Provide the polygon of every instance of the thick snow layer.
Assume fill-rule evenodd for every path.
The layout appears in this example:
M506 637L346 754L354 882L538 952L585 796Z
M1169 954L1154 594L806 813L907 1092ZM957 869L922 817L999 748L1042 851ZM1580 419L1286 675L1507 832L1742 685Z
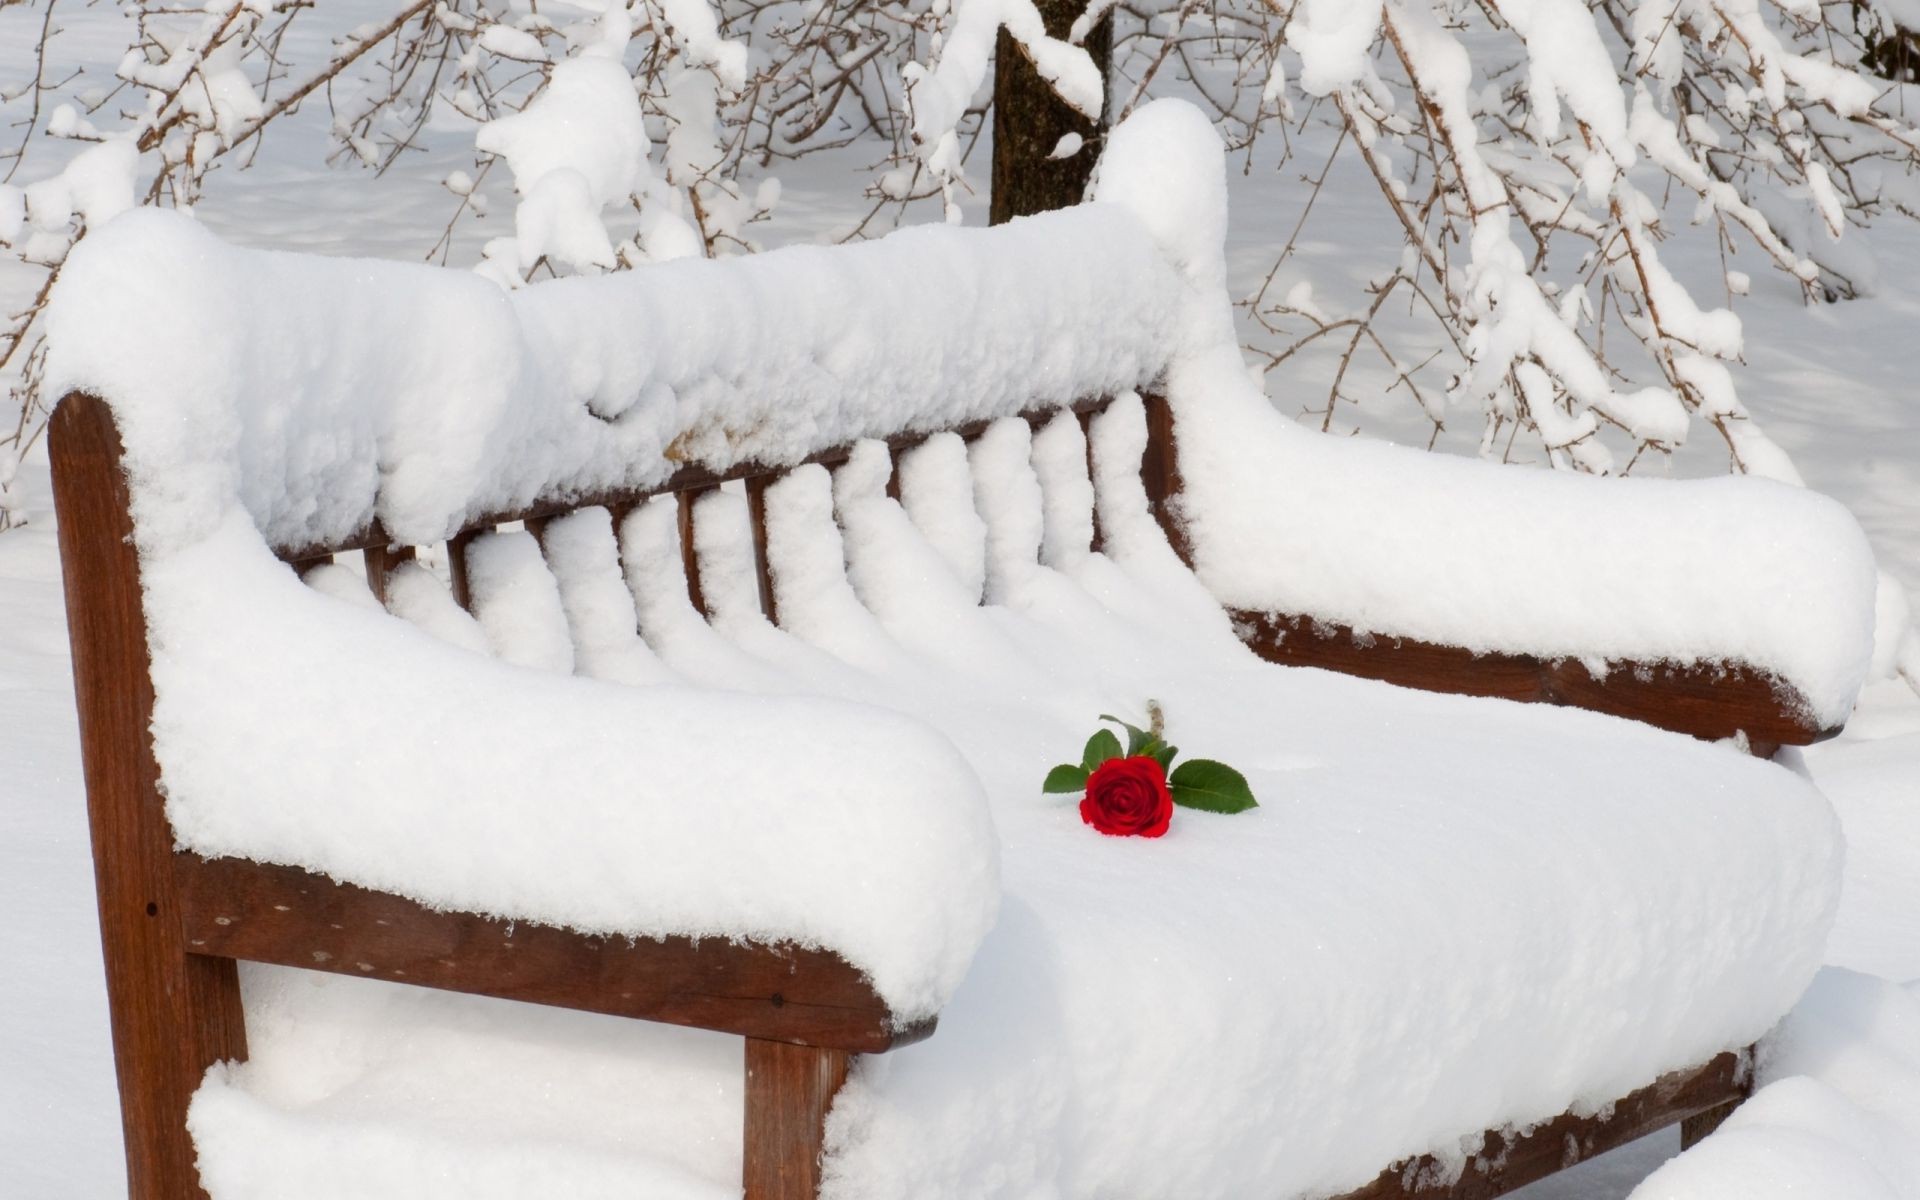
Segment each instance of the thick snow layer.
M1837 899L1839 831L1821 796L1795 771L1719 747L1576 711L1423 694L1255 661L1159 538L1135 482L1100 458L1138 452L1140 408L1124 403L1093 427L1105 553L1069 552L1065 571L1037 561L1047 530L1086 493L1049 437L1034 452L1008 423L975 456L999 486L981 496L985 557L1027 546L1027 569L990 571L1001 602L981 607L885 486L884 459L863 451L830 483L818 467L798 472L766 494L780 628L741 612L715 624L642 620L663 663L692 683L735 684L739 659L761 672L756 690L858 698L911 713L948 733L983 777L1003 846L1001 917L927 1042L860 1061L830 1120L829 1195L839 1198L1315 1194L1354 1188L1397 1157L1427 1152L1463 1159L1479 1130L1601 1105L1659 1075L1763 1036L1811 979ZM369 1197L464 1194L463 1154L513 1170L537 1138L541 1195L647 1194L668 1168L697 1176L685 1195L727 1194L738 1172L738 1053L692 1031L617 1032L601 1018L545 1013L523 1026L515 1006L262 970L250 974L250 1003L267 1029L247 1065L213 1075L195 1105L193 1129L222 1199L354 1194ZM1101 710L1139 716L1149 697L1162 703L1175 741L1246 770L1262 807L1234 818L1182 811L1160 842L1095 837L1067 800L1038 793L1045 767L1076 749ZM726 496L700 507L696 542L720 560L734 554L740 504ZM672 531L644 508L627 522L629 545ZM665 541L651 561L672 588L677 555ZM579 1049L605 1037L602 1060ZM446 1097L421 1116L418 1096Z
M1224 604L1240 609L1305 614L1360 630L1496 652L1601 660L1742 661L1767 668L1798 690L1819 724L1843 724L1871 661L1876 571L1871 548L1847 509L1822 495L1753 477L1706 480L1616 479L1561 472L1494 472L1481 463L1370 441L1326 438L1282 418L1247 379L1236 356L1182 363L1171 384L1187 518L1197 572Z
M430 544L468 517L561 490L659 482L681 463L787 462L853 438L908 428L932 429L1149 383L1164 365L1179 301L1171 270L1134 218L1112 205L1021 221L993 235L931 227L848 248L797 247L732 261L674 261L608 278L552 281L509 294L465 271L233 249L178 214L136 210L89 234L67 264L49 319L49 393L90 388L114 403L139 496L142 549L176 546L209 533L235 494L271 541L288 546L342 537L378 514L397 539Z
M941 737L912 720L851 704L760 698L673 686L633 688L499 663L304 585L269 554L244 514L236 512L202 542L144 563L157 692L154 731L175 838L193 851L286 863L450 908L640 936L675 934L793 941L832 948L870 975L879 994L907 1021L938 1012L995 917L997 845L972 770ZM486 639L506 659L570 667L567 617L530 536L502 534L475 565L475 589L498 588L493 605L480 603Z

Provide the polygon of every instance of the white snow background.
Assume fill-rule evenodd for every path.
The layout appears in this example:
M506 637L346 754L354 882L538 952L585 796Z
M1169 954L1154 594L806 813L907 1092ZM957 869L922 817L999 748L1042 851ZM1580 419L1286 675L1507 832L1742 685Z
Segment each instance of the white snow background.
M1840 813L1849 844L1845 890L1824 973L1778 1036L1767 1090L1704 1146L1646 1179L1640 1197L1739 1197L1796 1189L1806 1196L1920 1196L1920 702L1897 683L1872 685L1844 736L1805 755L1816 780ZM122 1188L118 1125L45 458L36 454L22 469L30 526L0 536L0 911L6 914L0 966L0 1197L107 1197ZM1920 313L1920 229L1888 221L1870 234L1881 268L1878 295L1809 310L1793 284L1752 263L1753 292L1735 306L1746 324L1747 365L1735 370L1744 401L1792 456L1810 485L1847 503L1867 530L1883 566L1914 595L1920 588L1920 366L1914 333ZM470 140L448 135L378 182L322 165L322 114L278 128L251 169L217 177L198 213L219 236L242 245L415 260L439 234L450 197L431 182L469 163ZM1229 290L1239 296L1256 284L1305 202L1301 165L1321 160L1308 149L1286 168L1232 172ZM1380 237L1385 216L1368 203L1319 205L1282 283L1309 282L1323 306L1358 296L1371 262L1354 251ZM783 202L762 240L771 245L810 240L844 223L858 206L856 162L813 158L782 171ZM1624 1196L1678 1147L1672 1132L1523 1192L1527 1199ZM1300 354L1267 387L1283 413L1320 403L1335 354ZM111 63L121 45L113 12L78 8L63 15L68 37ZM1410 404L1394 398L1364 407L1367 434L1424 443L1428 429ZM0 85L18 76L39 14L17 7L0 12ZM621 1035L624 1059L705 1053L637 1027ZM464 225L454 263L477 262L479 243L512 220L503 214ZM1705 440L1674 463L1676 475L1717 474L1722 464ZM656 1195L707 1194L677 1163L662 1162ZM1342 161L1328 187L1373 199L1355 164ZM1681 276L1717 274L1718 262L1691 262L1678 242L1665 252ZM0 264L0 303L17 304L27 280ZM1443 437L1442 451L1472 452L1477 427ZM580 1044L569 1062L544 1069L592 1069L593 1048ZM1389 379L1363 376L1347 390L1382 392ZM964 200L968 224L984 221L982 196ZM695 1131L710 1097L689 1106L685 1128Z

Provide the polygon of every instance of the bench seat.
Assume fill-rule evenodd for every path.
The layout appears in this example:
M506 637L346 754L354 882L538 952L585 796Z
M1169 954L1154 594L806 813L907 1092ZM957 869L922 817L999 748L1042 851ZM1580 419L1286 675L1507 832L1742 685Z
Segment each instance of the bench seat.
M1587 712L1430 694L1258 661L1164 560L1091 555L1065 571L1039 567L1000 605L952 610L928 621L847 622L828 589L781 588L782 625L717 617L712 627L736 659L700 638L660 639L665 664L691 682L735 683L750 663L765 690L854 697L907 710L950 735L985 783L1002 850L1001 916L927 1041L859 1060L830 1120L825 1196L1329 1196L1365 1185L1385 1163L1427 1153L1460 1161L1482 1131L1592 1108L1763 1035L1810 978L1837 893L1839 841L1827 804L1801 775L1735 750ZM737 1184L740 1050L731 1038L330 977L250 968L250 1063L212 1076L196 1102L192 1124L215 1200L318 1195L349 1185L356 1195L730 1195ZM1231 818L1182 810L1161 842L1096 837L1067 800L1038 794L1038 776L1082 739L1094 713L1136 696L1163 704L1173 739L1246 770L1262 807ZM806 510L804 481L771 499L770 528ZM863 542L849 534L850 572L859 579Z
M1791 756L1844 721L1869 653L1872 561L1857 527L1829 501L1765 485L1591 483L1322 440L1290 426L1245 377L1223 293L1223 149L1198 110L1161 101L1113 131L1093 204L990 231L920 229L850 249L804 248L501 292L460 272L233 250L178 216L130 213L76 250L48 318L51 445L131 1191L144 1199L324 1196L738 1194L757 1199L1103 1195L1480 1200L1664 1123L1705 1127L1742 1095L1740 1058L1805 988L1836 903L1835 821ZM1245 769L1262 806L1230 818L1183 810L1160 842L1102 839L1040 781L1109 712L1141 721L1156 702L1183 751ZM1274 662L1606 713L1417 693Z

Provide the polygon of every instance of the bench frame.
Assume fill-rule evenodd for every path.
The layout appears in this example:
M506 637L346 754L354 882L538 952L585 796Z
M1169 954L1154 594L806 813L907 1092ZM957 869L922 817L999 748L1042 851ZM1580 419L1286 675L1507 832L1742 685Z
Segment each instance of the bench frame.
M448 913L292 868L178 852L166 818L150 731L154 697L122 444L109 405L90 394L68 394L51 418L50 449L130 1195L145 1200L203 1196L184 1113L210 1065L248 1056L237 960L295 966L719 1030L746 1037L743 1178L747 1200L798 1200L818 1193L825 1116L855 1053L879 1053L931 1034L933 1022L900 1028L863 975L831 951L680 938L634 942L467 913ZM1832 735L1803 721L1790 688L1748 668L1623 667L1598 680L1578 666L1365 636L1303 615L1230 613L1251 648L1275 662L1323 667L1418 688L1584 706L1707 738L1746 731L1756 753ZM1677 1121L1687 1144L1709 1132L1749 1091L1746 1055L1725 1054L1622 1098L1606 1117L1561 1117L1523 1136L1489 1133L1489 1153L1452 1183L1430 1159L1398 1164L1343 1200L1422 1196L1491 1197ZM447 541L455 598L466 605L465 548L480 531L519 520L538 535L546 520L587 506L606 505L616 519L653 494L677 494L690 599L704 611L690 529L694 497L735 478L746 482L764 610L777 620L765 554L764 487L791 467L747 463L720 473L689 465L653 489L556 498L474 520ZM1176 509L1179 484L1170 405L1149 393L1142 476L1150 506L1178 554L1191 559ZM346 551L363 550L370 587L384 600L387 573L415 551L392 543L377 523L333 545L277 548L281 558L301 570ZM930 430L885 438L896 454L926 440ZM1085 424L1109 402L1098 398L1067 406ZM804 460L834 467L852 447L835 447ZM1032 424L1054 417L1057 409L1020 414ZM989 421L952 431L975 438Z

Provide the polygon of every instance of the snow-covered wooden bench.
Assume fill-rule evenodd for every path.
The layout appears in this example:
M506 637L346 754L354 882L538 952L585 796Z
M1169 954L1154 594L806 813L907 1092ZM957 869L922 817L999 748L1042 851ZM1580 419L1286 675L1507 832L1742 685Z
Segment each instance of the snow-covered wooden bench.
M1565 479L1316 439L1275 418L1239 368L1220 295L1220 150L1195 112L1162 102L1115 131L1095 204L993 231L915 231L855 249L803 249L504 294L453 273L227 250L183 219L138 212L87 239L53 315L54 475L131 1188L140 1197L275 1194L231 1159L246 1089L211 1066L249 1056L237 962L264 962L744 1035L744 1183L754 1199L840 1194L983 1194L1054 1172L1064 1193L1170 1194L1126 1163L965 1161L966 1124L942 1108L974 1073L1012 1070L980 1137L1018 1140L1076 1106L1038 1046L1082 1037L1116 987L1171 988L1201 1026L1240 1006L1310 1009L1221 1054L1259 1090L1225 1098L1228 1147L1212 1180L1133 1130L1186 1194L1242 1194L1249 1177L1289 1194L1492 1196L1676 1120L1708 1125L1743 1093L1745 1046L1785 1009L1811 972L1834 899L1834 830L1818 795L1786 769L1642 727L1278 672L1244 653L1423 688L1586 708L1767 753L1832 732L1859 683L1873 582L1857 528L1821 498L1744 480L1686 485ZM1122 677L1164 689L1183 738L1246 745L1268 823L1194 830L1138 857L1085 831L1037 795L1048 752L1007 733L1093 715ZM1116 1113L1203 1055L1173 1041L1064 1049ZM836 1134L826 1120L853 1060L923 1040L965 979L972 1007L950 1055L868 1078ZM741 690L849 696L908 711L1012 714L948 732L841 700L755 697L674 682L699 675ZM1108 930L1100 888L1164 896L1134 932ZM1112 629L1159 631L1169 648L1049 649ZM1246 907L1267 921L1208 939L1193 913ZM1560 768L1571 799L1519 791L1513 776ZM1058 664L1092 664L1054 700L1031 699ZM1526 800L1588 826L1553 844ZM1118 948L1137 935L1166 970L1142 976ZM1098 861L1089 879L1058 886L1063 852ZM1303 1130L1296 1089L1338 1132ZM905 1154L917 1128L959 1144ZM1435 789L1430 810L1390 794L1400 786ZM1340 767L1348 743L1389 760ZM1398 1118L1366 1097L1405 1094ZM359 552L364 588L335 560Z

